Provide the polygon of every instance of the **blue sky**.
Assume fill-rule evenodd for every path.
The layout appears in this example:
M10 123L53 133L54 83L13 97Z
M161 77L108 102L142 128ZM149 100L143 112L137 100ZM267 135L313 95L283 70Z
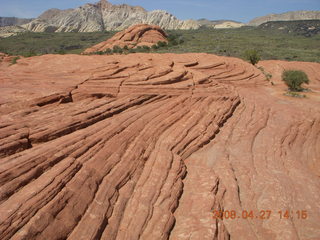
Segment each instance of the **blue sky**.
M281 13L289 11L302 10L320 10L320 0L139 0L110 0L109 2L116 4L125 3L131 5L139 5L148 10L162 9L166 10L181 19L194 19L205 18L213 20L220 19L229 19L246 22L258 16L262 16L271 13ZM52 8L57 8L62 9L73 8L90 2L93 3L99 0L57 0L53 1L37 0L0 0L0 16L32 17L36 17L46 10Z

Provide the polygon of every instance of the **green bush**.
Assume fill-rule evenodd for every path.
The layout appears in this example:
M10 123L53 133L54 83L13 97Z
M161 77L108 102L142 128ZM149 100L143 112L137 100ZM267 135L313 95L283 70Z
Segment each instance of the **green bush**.
M123 49L120 47L116 45L113 47L113 53L121 53L119 54L123 53Z
M18 56L14 57L11 61L11 65L13 65L17 63L17 62L20 58L21 57Z
M112 54L112 49L108 48L107 48L104 53L110 55L108 54Z
M135 49L135 51L139 53L139 52L143 52L143 50L142 46L137 46Z
M131 48L130 50L129 48L129 53L136 53L137 51L135 49Z
M167 45L167 43L163 41L159 41L157 44L159 48L164 47L168 46Z
M154 45L151 47L154 51L155 50L159 49L158 45Z
M23 55L26 57L30 57L35 56L37 55L34 50L30 50L27 54Z
M246 60L248 60L252 65L256 65L260 60L261 59L260 55L257 50L248 50L245 52L245 56Z
M300 86L303 84L308 84L309 82L309 80L307 75L305 72L298 70L285 70L282 75L282 79L286 84L289 88L290 91L301 91L304 89Z
M297 98L306 98L307 96L303 94L302 96L301 94L294 92L290 92L290 91L286 93L283 95Z
M142 46L143 51L145 52L149 52L151 50L149 46Z

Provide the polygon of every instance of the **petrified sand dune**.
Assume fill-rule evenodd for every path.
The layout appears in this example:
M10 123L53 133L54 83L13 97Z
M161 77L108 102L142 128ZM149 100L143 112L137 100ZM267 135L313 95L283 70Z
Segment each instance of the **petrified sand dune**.
M159 41L164 42L168 42L167 38L167 34L158 26L154 25L143 24L139 24L128 28L122 31L117 33L111 38L104 42L98 44L85 50L83 54L96 53L94 52L104 51L108 49L112 49L115 45L122 48L126 46L130 49L135 48L139 46L146 46L150 47L158 43Z
M315 96L305 99L297 99L286 97L276 91L284 87L280 85L271 86L258 69L238 59L221 57L205 54L132 54L123 56L104 56L50 55L21 59L16 65L0 64L0 113L0 239L118 239L194 239L320 239L320 114L319 101ZM270 219L213 219L213 210L256 211L271 210ZM308 211L308 219L279 219L279 210ZM319 68L308 68L312 84L318 85Z

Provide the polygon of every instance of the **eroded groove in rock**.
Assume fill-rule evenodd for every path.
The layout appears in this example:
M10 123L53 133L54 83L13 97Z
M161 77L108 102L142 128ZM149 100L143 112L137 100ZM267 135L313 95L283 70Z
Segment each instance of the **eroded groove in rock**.
M274 76L276 85L272 88L259 69L238 59L204 54L131 54L119 56L106 56L48 55L23 59L9 68L6 63L0 63L2 93L0 101L0 239L106 239L110 240L137 239L276 239L310 239L320 237L319 195L320 115L317 92L311 93L310 99L297 100L288 98L279 93L282 86L277 80L278 71ZM274 213L270 219L213 219L213 210L224 211L233 210L240 214L242 210L253 211L270 210ZM277 211L286 209L294 211L307 209L309 213L308 219L300 220L293 218L286 221L276 218ZM317 91L319 83L316 73L319 65L300 65L311 74L311 86ZM276 71L268 62L261 62L268 71ZM290 64L275 62L283 68L289 68Z

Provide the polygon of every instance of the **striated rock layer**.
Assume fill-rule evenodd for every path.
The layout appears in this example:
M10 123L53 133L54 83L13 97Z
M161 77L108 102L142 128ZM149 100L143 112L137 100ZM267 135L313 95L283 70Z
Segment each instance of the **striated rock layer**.
M278 21L287 21L306 20L313 20L320 19L320 11L289 11L289 12L278 14L271 14L264 16L258 17L252 20L248 23L248 25L253 26L258 26L262 24L267 22Z
M285 87L279 84L271 85L257 68L238 59L204 54L131 54L123 56L101 56L47 55L22 59L12 66L0 62L0 239L115 239L119 240L150 239L266 239L320 239L320 123L319 92L315 91L307 99L297 99L283 96ZM269 218L262 219L258 218L214 219L215 210L234 211L240 216L243 211L272 211ZM317 67L305 68L314 86L319 86L319 63ZM293 218L279 219L280 211L293 211ZM307 212L307 219L299 219L295 213L302 210Z
M135 48L139 46L146 46L150 47L156 44L160 41L161 42L168 42L167 38L167 34L159 27L155 25L139 24L131 27L123 31L117 33L111 38L104 42L102 42L85 50L83 53L86 54L102 51L109 49L113 49L113 47L117 46L122 48L126 46L129 49Z
M6 26L4 27L0 27L0 38L5 38L17 35L17 34L27 32L27 30L19 26Z
M95 4L86 4L77 8L64 10L54 9L49 9L33 21L21 26L30 31L39 32L81 32L110 31L114 30L119 31L127 28L132 25L145 23L146 24L157 25L165 29L196 29L201 26L195 21L191 20L180 20L171 14L163 10L146 11L145 9L139 6L132 6L124 4L118 5L114 5L105 0L102 0Z

